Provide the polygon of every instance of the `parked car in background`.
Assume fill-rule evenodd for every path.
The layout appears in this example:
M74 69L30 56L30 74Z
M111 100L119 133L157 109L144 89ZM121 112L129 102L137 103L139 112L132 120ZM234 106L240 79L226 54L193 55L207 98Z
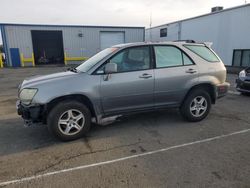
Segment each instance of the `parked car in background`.
M243 94L250 94L250 67L249 67L245 69L240 72L238 78L236 80L236 89Z
M48 125L49 130L57 137L62 140L74 140L86 134L91 125L91 121L101 124L114 119L122 115L127 114L169 108L179 108L181 113L186 120L194 122L200 121L208 115L212 104L219 98L226 95L229 85L226 81L226 69L223 63L213 50L205 44L201 43L187 42L180 42L150 43L137 43L117 45L106 49L98 53L76 68L69 71L49 75L30 78L23 81L19 88L19 101L17 102L18 114L22 116L28 126L32 123L41 122Z

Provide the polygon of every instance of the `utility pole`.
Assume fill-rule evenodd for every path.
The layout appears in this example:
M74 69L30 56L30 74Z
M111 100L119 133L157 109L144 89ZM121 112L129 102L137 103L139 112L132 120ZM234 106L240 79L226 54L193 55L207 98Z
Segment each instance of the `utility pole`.
M150 26L149 24L150 28L150 34L149 32L150 36L150 43L152 40L152 34L151 30L152 26L152 10L150 13Z

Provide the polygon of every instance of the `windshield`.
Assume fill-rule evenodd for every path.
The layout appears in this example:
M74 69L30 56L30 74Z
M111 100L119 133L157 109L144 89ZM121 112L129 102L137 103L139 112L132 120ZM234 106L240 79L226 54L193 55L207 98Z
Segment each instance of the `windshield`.
M96 54L87 60L77 67L76 68L77 70L82 72L86 72L100 61L108 55L117 50L119 48L108 48L106 49L105 49Z

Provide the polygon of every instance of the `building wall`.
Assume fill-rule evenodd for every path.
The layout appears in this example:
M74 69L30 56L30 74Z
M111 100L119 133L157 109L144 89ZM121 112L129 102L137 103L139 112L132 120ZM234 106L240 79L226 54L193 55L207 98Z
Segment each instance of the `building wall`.
M250 49L250 39L249 35L250 29L250 5L240 7L220 12L215 14L211 14L191 19L184 20L176 23L171 24L158 27L152 29L153 36L151 41L163 41L178 40L178 32L177 28L172 34L171 32L169 37L160 38L160 29L165 27L169 28L173 28L178 23L181 28L180 37L181 40L191 39L202 42L206 41L209 42L213 42L212 48L216 51L226 65L232 66L233 50L236 49ZM150 40L149 35L147 33L146 35L146 40ZM146 30L146 33L151 32L148 30Z
M53 30L62 31L63 35L64 52L66 52L69 57L78 57L82 56L89 57L100 51L100 37L99 35L101 31L120 31L125 32L125 43L136 42L140 42L144 41L144 32L145 32L144 28L126 28L116 27L118 28L112 27L76 27L72 26L72 27L66 26L68 27L58 26L33 26L11 25L5 25L4 28L6 35L6 39L8 48L19 48L20 53L24 53L24 57L31 57L33 50L32 39L31 34L31 30ZM83 38L78 36L79 32L83 34ZM12 65L10 56L9 59L9 65Z
M158 42L169 41L178 40L178 32L180 28L180 23L175 23L173 24L168 24L153 28L150 30L151 29L147 29L145 32L145 40L148 41ZM164 28L167 28L168 30L167 37L160 37L160 30Z

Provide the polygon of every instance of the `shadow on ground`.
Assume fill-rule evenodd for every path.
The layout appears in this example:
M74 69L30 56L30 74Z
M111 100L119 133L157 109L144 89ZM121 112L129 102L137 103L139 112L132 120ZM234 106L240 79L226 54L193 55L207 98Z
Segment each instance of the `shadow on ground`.
M90 131L85 138L74 141L75 142L88 141L110 137L116 137L122 134L124 134L132 129L143 129L153 136L157 137L160 133L155 130L161 126L167 126L171 127L176 126L185 126L186 122L182 120L177 110L171 109L169 110L161 111L144 113L132 115L124 117L120 120L108 125L104 126L93 124ZM0 156L27 151L34 150L46 147L49 147L56 144L67 144L58 140L51 135L45 125L40 125L29 127L24 127L23 122L21 118L14 118L12 119L0 120Z

